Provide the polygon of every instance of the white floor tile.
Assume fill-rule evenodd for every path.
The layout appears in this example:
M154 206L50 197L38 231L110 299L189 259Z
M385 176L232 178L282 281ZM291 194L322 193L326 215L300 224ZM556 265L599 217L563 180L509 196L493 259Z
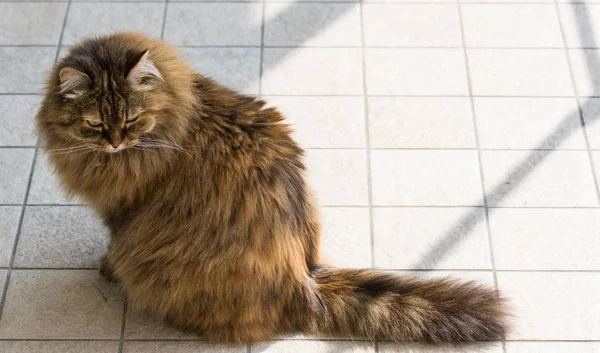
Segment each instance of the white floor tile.
M489 206L528 207L594 207L598 205L588 154L584 151L482 151L482 161Z
M325 207L321 209L323 221L321 248L327 262L336 267L367 268L371 267L371 243L369 213L368 207Z
M459 49L389 49L366 49L365 56L367 93L371 95L467 95L466 73L463 52Z
M362 150L308 150L306 153L306 161L309 180L309 184L316 193L317 198L320 204L324 206L364 206L368 205L368 189L366 155L366 151Z
M373 204L377 206L475 206L482 205L482 195L479 171L476 151L461 151L393 150L372 150L371 158Z
M580 3L558 5L559 10L566 41L566 45L570 48L596 48L600 47L599 39L600 33L600 4L580 4L581 0L576 2Z
M260 53L260 48L190 48L188 47L179 49L182 57L189 62L194 69L201 74L212 78L221 84L242 93L257 95L259 91Z
M348 48L265 48L263 56L263 70L262 93L266 95L282 94L295 95L358 95L363 93L362 72L362 61L360 49Z
M164 39L175 45L191 45L200 46L204 45L229 46L238 46L261 45L261 30L262 6L257 3L236 3L232 2L222 3L197 3L173 3L169 5L166 15L164 31Z
M366 342L353 342L331 341L309 341L296 340L292 341L284 341L265 343L252 345L250 351L253 353L291 353L300 352L323 353L341 352L348 353L375 353L375 349L374 344Z
M469 4L462 6L462 14L466 45L470 47L563 47L559 21L554 4Z
M364 18L365 46L390 47L460 47L461 42L457 4L408 4L404 5L396 4L367 4L363 6Z
M360 9L359 5L351 2L342 4L330 3L298 3L267 3L265 9L264 46L361 46Z
M573 353L600 353L600 342L507 342L506 346L507 350L507 353L562 353L566 352Z
M600 96L600 50L596 49L571 49L569 52L575 84L578 95L583 97L596 96Z
M600 270L600 258L596 255L596 251L600 246L600 238L598 234L600 227L600 209L490 209L490 223L494 249L496 269L511 270Z
M468 49L468 57L473 95L528 96L569 96L574 95L566 57L564 50L552 49Z
M364 102L363 97L279 97L266 97L267 105L275 107L283 114L294 131L294 136L303 148L366 148L365 137L365 125Z
M476 148L475 137L469 98L455 97L372 97L368 99L369 109L369 121L370 147L375 148Z
M399 344L389 343L381 343L379 346L379 352L382 353L502 353L502 347L500 343L483 343L468 345L461 347L438 347L426 344L412 343Z
M600 295L600 273L564 272L546 272L542 273L520 272L499 272L497 275L499 290L508 298L515 314L513 330L506 339L513 340L598 340L600 336L600 323L597 319L600 315L600 305L597 300Z
M492 149L586 149L576 98L474 98L474 105L478 128L480 148Z
M373 211L374 242L375 266L379 268L402 269L491 269L489 244L484 212L483 208L432 208L428 207L420 208L412 208L408 207L396 208L376 207ZM476 214L470 221L463 224L457 224L465 215L470 213ZM426 261L434 257L436 261L433 267ZM449 245L440 248L440 243Z
M588 137L590 148L595 149L600 149L600 124L599 120L600 116L600 99L589 98L584 100L582 104L582 111Z
M164 4L158 3L84 3L74 2L70 7L64 31L62 44L69 45L74 44L78 41L87 37L95 35L108 34L118 31L135 31L142 32L153 37L160 37L161 26L164 10Z

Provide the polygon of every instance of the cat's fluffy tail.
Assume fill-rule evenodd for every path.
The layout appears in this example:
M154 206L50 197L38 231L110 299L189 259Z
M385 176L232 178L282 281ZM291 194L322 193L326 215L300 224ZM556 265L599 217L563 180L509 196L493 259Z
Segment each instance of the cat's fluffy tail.
M460 282L448 279L426 279L402 277L382 272L369 270L323 270L313 273L315 287L311 289L311 306L315 308L304 328L313 333L367 337L373 339L441 342L464 342L498 340L504 335L507 329L506 321L508 313L504 300L492 289L473 282Z

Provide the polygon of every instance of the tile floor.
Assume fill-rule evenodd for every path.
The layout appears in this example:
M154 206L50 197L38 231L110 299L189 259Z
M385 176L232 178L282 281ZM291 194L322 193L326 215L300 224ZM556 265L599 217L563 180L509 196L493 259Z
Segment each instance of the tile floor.
M88 353L219 352L373 352L600 353L600 179L600 124L595 123L600 111L600 1L491 0L235 1L0 1L0 291L0 352ZM106 245L106 231L87 208L63 195L46 163L44 151L37 149L31 126L46 73L65 48L85 36L121 29L139 30L179 45L183 56L200 71L247 94L260 95L286 113L307 153L311 182L318 193L324 219L323 246L331 261L339 266L372 267L419 275L471 278L495 285L513 301L516 328L501 342L458 348L433 348L429 346L297 338L237 348L212 346L168 327L140 313L129 311L118 288L100 279L95 270Z

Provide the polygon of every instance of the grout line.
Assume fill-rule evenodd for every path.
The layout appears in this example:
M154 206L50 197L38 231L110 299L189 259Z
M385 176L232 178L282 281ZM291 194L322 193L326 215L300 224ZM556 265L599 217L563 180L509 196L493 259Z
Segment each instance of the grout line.
M369 94L367 98L418 98L429 99L452 98L469 98L469 95L417 95L395 94ZM503 95L474 95L471 97L478 99L492 99L490 98L504 99L574 99L575 95L569 96L543 96L521 95L517 96ZM264 97L317 97L321 98L326 97L363 97L363 94L265 94ZM20 96L24 95L43 96L43 92L23 92L19 93L11 92L0 92L0 96ZM581 98L592 98L596 99L600 98L600 95L595 95L593 96L581 96Z
M55 204L49 203L47 204L28 204L25 206L30 207L73 207L86 206L88 205L80 204ZM21 204L9 204L11 203L5 204L1 204L0 202L0 206L21 206Z
M366 165L368 193L369 223L370 246L371 268L375 267L374 244L373 205L371 166L371 152L370 141L369 118L369 112L368 91L366 73L365 41L364 26L364 17L363 2L360 2L359 6L361 34L361 62L363 90L363 99L365 140L366 154Z
M24 271L44 270L55 271L86 271L97 270L100 268L96 267L79 267L81 268L73 267L13 267L13 270Z
M27 338L0 338L0 341L17 342L95 342L93 341L100 342L114 342L119 340L117 339L87 338L43 338L39 339Z
M259 56L259 65L258 88L258 95L262 97L262 85L264 69L264 52L265 22L265 11L266 5L264 0L262 2L261 35L260 51Z
M437 50L442 49L457 50L461 50L461 46L365 46L339 46L331 45L327 46L309 45L264 45L263 48L274 49L294 49L298 48L321 49L363 49L401 50L426 50L433 49ZM471 46L465 48L468 50L564 50L564 47L506 47L484 46ZM177 45L178 48L261 48L261 45L195 45ZM0 44L0 48L50 48L56 46L48 44ZM154 1L134 1L120 2L123 4L140 3L179 3L174 1L164 0L158 0ZM566 49L575 51L592 50L600 50L600 47L572 47ZM62 44L62 47L69 47L73 44ZM116 2L100 2L103 3L118 3ZM82 4L91 2L78 2ZM59 5L60 2L53 2ZM201 3L195 1L192 3ZM256 2L260 4L265 2ZM301 4L306 3L304 0ZM4 2L0 0L0 4ZM19 3L23 3L21 0Z
M400 151L474 151L478 148L466 147L464 148L456 147L380 147L370 147L369 150ZM534 148L530 149L522 148L480 148L481 151L504 151L508 152L515 151L544 151L567 152L586 152L587 148ZM368 148L364 147L345 147L303 147L304 150L364 150ZM7 146L0 146L0 149L35 149L37 146L16 146L11 145ZM600 151L598 148L590 148L591 151ZM47 153L42 148L37 153Z
M10 259L7 271L0 301L0 322L1 320L3 311L8 291L9 284L16 255L19 239L23 224L27 202L29 197L29 193L32 181L36 163L40 141L37 137L35 149L34 148L27 184L25 189L25 193L21 207L21 211L15 236ZM57 62L61 44L62 42L67 20L71 2L71 0L68 0L65 7L64 15L55 55L54 64Z
M106 339L96 338L84 339L80 338L48 339L14 338L0 338L0 341L7 342L118 342L118 339ZM290 342L297 341L322 341L345 342L371 342L367 340L363 340L338 338L288 338L286 339L275 339L264 342L273 342L286 341ZM521 342L552 343L583 343L587 342L594 343L600 342L600 339L572 340L550 340L520 339L510 339L506 342ZM148 339L127 339L126 342L208 342L200 339L172 339L150 338ZM403 341L393 341L397 343L403 343ZM384 342L394 342L390 341L381 341Z
M160 38L160 39L164 39L164 33L166 25L166 20L168 8L169 0L164 0L164 9L161 27Z
M18 224L11 252L10 260L7 269L6 267L7 272L6 272L4 285L0 301L0 323L2 318L3 310L6 301L8 289L16 254L18 243L19 238L23 224L24 217L26 206L26 201L28 197L34 170L36 157L36 150L35 150L30 164L30 168L28 180L23 201L21 205L21 212L20 212Z
M408 147L391 147L387 148L377 147L371 147L370 150L378 150L401 151L474 151L478 148L451 148L453 147L446 148L442 147L434 148ZM584 152L587 150L585 148L575 149L558 149L554 148L532 149L520 149L512 148L514 149L498 148L479 148L480 151L504 151L508 152L513 151L545 151L568 152ZM307 147L306 150L361 150L366 149L363 147Z
M582 107L580 96L577 87L573 71L572 63L570 57L567 47L566 37L562 23L559 7L557 0L554 0L555 9L558 20L564 47L564 52L567 62L573 89L577 103L579 118L584 137L586 148L591 169L591 173L595 188L598 203L600 206L600 189L596 172L595 165L592 155L590 144ZM584 4L583 8L587 8Z
M56 46L56 45L36 44L2 44L1 46L0 44L0 48L51 48ZM20 0L19 3L23 3ZM1 1L0 1L1 4L3 2ZM59 4L61 3L56 3Z
M153 342L157 341L164 342L200 342L207 343L209 342L205 339L199 338L133 338L129 339L125 338L124 342Z
M448 269L440 268L382 268L377 267L377 270L396 272L428 272L432 273L441 272L492 272L491 268L487 269L447 268ZM600 268L595 270L587 269L574 269L570 270L562 269L496 269L496 273L587 273L600 274ZM26 268L13 268L14 271L95 271L99 268L61 268L41 267L37 268L31 267ZM8 270L8 267L0 267L0 270ZM132 339L124 339L128 341Z
M124 338L125 333L126 323L128 308L128 304L127 300L125 300L123 306L123 311L122 324L120 333L119 344L118 353L122 353L123 352Z
M600 206L529 206L525 207L519 206L493 206L488 205L488 209L509 209L526 210L545 209L556 210L571 209L594 210L600 209ZM372 205L371 208L483 208L483 205ZM88 205L80 204L27 204L26 207L88 207ZM365 208L370 207L367 205L318 205L322 208ZM0 204L0 207L14 207L23 206L20 204L12 204Z
M468 52L466 48L466 42L464 30L464 25L462 11L462 6L459 0L456 0L457 10L464 61L471 113L476 147L480 179L480 184L483 201L484 216L486 225L491 267L495 289L499 296L499 290L494 256L492 236L489 213L488 200L486 192L484 172L483 170L482 153L480 147L480 141L476 116L475 105L473 96L472 83L470 72ZM507 353L505 340L507 338L502 334L501 341L503 353Z
M48 204L27 204L28 207L88 207L88 205L82 204L54 204L50 203Z
M380 97L387 98L428 98L432 99L441 98L468 98L468 95L418 95L396 94L369 94L368 98L376 98ZM472 98L496 98L519 99L554 99L558 98L567 99L572 99L576 97L574 95L568 96L547 96L519 95L473 95ZM266 94L265 97L363 97L363 94ZM19 93L9 92L0 92L0 96L31 95L43 95L43 92L23 92ZM600 95L595 95L593 96L580 96L587 98L600 98Z
M371 155L369 120L369 104L366 71L365 39L364 20L364 4L361 0L359 4L361 39L361 63L363 90L363 99L365 140L366 154L366 165L368 193L369 228L370 246L371 268L375 268L375 247L374 228L373 205L372 180ZM372 341L372 342L375 353L379 353L379 347L378 340Z
M574 206L570 207L560 206L530 206L526 207L516 206L492 206L488 205L488 209L506 209L529 210L544 209L557 210L570 209L596 210L600 209L598 206ZM373 205L372 208L443 208L483 208L483 205ZM364 208L369 207L368 205L318 205L322 208Z
M2 93L0 92L0 96L36 96L42 96L42 92L38 93Z
M596 274L600 273L600 269L594 270L580 270L548 269L496 269L495 272L500 273L592 273ZM491 268L487 269L443 269L437 268L433 269L405 268L377 268L381 270L396 272L429 272L433 273L438 272L490 272L494 271Z
M547 5L550 3L541 1L529 1L517 2L497 1L489 2L479 1L461 2L465 5L511 5L515 6L520 5ZM433 0L429 1L413 1L392 2L380 1L367 1L366 4L382 4L394 6L409 5L447 5L449 2L437 1ZM192 3L239 3L244 4L261 2L262 1L252 0L247 1L243 0L178 0L171 2ZM130 1L116 0L95 0L87 1L73 1L80 3L151 3L162 2L165 0L134 0ZM25 1L17 0L0 0L0 3L63 3L67 1L36 0L29 0ZM329 1L321 0L304 0L299 3L317 3L326 4L357 3L360 1L344 0ZM599 4L598 2L592 3L588 3L580 1L565 1L558 3L561 5L572 5ZM294 1L273 0L268 3L293 3Z
M55 57L54 64L58 63L58 59L63 40L65 30L72 1L71 0L67 0L67 4L66 6L65 13L58 42Z

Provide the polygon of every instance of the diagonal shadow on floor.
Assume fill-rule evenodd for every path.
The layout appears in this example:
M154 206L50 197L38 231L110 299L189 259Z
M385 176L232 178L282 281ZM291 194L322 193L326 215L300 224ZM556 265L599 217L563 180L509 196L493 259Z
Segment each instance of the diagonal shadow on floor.
M594 103L589 99L579 103L579 109L572 112L565 116L552 133L547 136L545 140L541 142L516 166L510 171L498 185L485 195L485 200L493 200L497 203L503 200L515 191L554 150L547 150L547 146L557 146L564 142L574 131L571 121L579 119L585 133L585 126L594 123L598 120L598 116L587 116L584 122L582 113ZM453 227L447 231L437 244L410 267L415 269L434 268L442 260L463 240L471 234L479 222L484 221L487 215L475 209L456 221ZM591 47L596 48L596 42L593 36L593 28L588 15L586 4L572 0L572 4L579 6L577 28L580 37L586 37ZM301 41L305 42L319 33L324 27L317 27L314 22L309 19L294 31L302 32ZM360 3L331 3L338 7L326 18L326 26L334 22L355 6L360 6ZM588 74L591 77L596 69L600 67L600 58L596 50L587 50L584 55ZM263 31L278 18L289 19L297 15L296 7L292 4L269 20L265 20ZM261 73L263 73L271 69L293 52L298 47L287 47L283 53L272 60L266 65L262 63ZM591 96L600 96L600 90L596 86ZM597 184L595 192L599 193Z
M262 30L263 42L266 37L266 28L275 27L276 22L281 21L285 23L294 24L293 31L278 33L278 42L289 43L294 43L293 46L286 46L276 45L278 51L277 55L271 57L266 61L261 57L260 80L262 80L263 73L272 69L279 63L311 39L343 17L353 9L360 6L360 2L337 2L325 3L329 8L328 13L317 16L312 15L299 9L298 6L310 6L310 3L291 2L281 11L269 19L265 18ZM312 3L313 5L324 5L324 3Z
M486 200L492 200L496 203L503 200L517 189L522 183L554 150L543 149L547 146L558 146L575 131L571 123L572 119L579 119L585 134L585 126L594 123L598 120L598 115L586 116L585 122L582 113L592 106L593 101L589 98L580 104L580 108L565 116L552 133L542 142L525 158L505 176L503 180L486 195ZM410 268L433 268L453 250L457 245L471 234L478 223L484 221L486 216L476 209L467 213L455 223L453 227L446 232L441 240L426 254L413 264ZM590 42L592 48L596 48L597 44L593 34L593 28L588 15L586 4L573 1L579 8L578 14L579 21L575 21L579 36ZM591 80L594 73L600 66L600 58L597 50L585 50L586 69ZM597 84L591 97L600 95ZM598 194L597 178L595 178L596 192ZM592 174L596 175L592 164ZM594 162L590 159L590 164Z

